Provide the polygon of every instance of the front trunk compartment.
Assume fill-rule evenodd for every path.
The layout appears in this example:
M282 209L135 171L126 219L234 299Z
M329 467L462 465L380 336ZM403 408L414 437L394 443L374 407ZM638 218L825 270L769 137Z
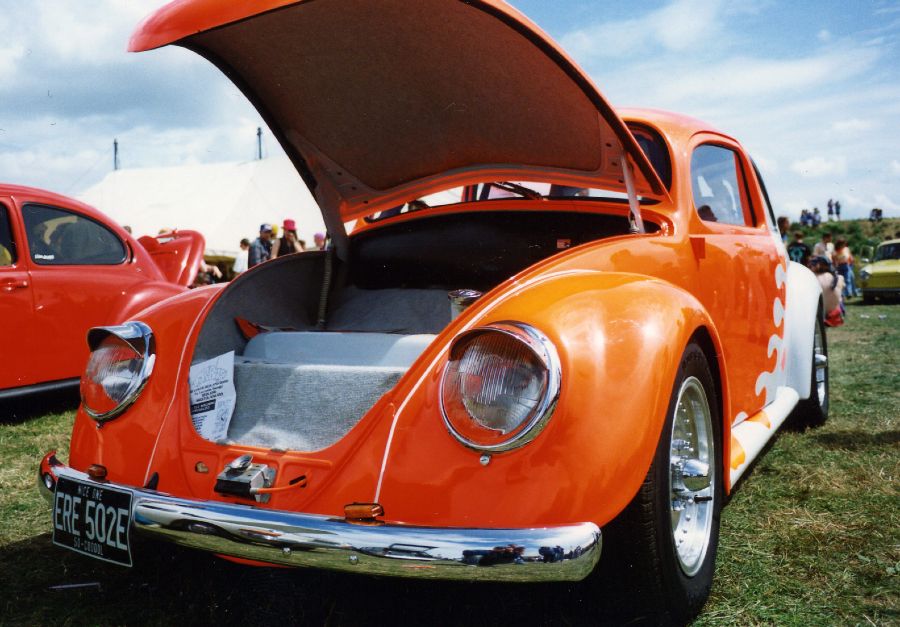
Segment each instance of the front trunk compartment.
M629 223L625 213L591 213L580 211L478 210L394 220L352 235L346 261L339 260L333 251L300 253L265 263L233 281L213 306L201 329L191 363L196 364L233 351L236 402L224 443L287 451L318 451L333 445L354 428L380 398L391 390L452 319L448 291L465 288L487 292L543 259L578 245L628 233ZM649 232L659 227L648 222Z

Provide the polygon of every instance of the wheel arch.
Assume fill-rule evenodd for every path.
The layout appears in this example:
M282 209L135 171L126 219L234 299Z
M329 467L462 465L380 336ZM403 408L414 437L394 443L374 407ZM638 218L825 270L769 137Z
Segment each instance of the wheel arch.
M790 261L786 275L786 302L784 322L785 370L785 385L795 390L801 399L808 399L811 392L811 362L809 356L813 350L815 325L822 297L821 287L815 275L807 268L801 264Z
M727 378L724 371L724 357L719 344L718 337L711 327L699 326L689 341L698 343L706 358L715 387L716 401L719 413L721 457L723 482L723 486L726 494L730 493L732 487L725 471L731 452L731 434L732 424L729 418L730 414L728 410L729 404L728 399Z

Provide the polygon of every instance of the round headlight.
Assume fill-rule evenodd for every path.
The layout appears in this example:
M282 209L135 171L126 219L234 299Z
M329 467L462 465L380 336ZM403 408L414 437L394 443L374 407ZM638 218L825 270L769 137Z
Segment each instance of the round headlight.
M465 445L480 451L505 451L525 444L534 438L550 418L559 395L561 373L557 351L547 337L532 327L517 322L503 322L470 330L460 335L451 346L449 361L445 367L441 384L441 407L445 424L452 435Z
M118 416L137 399L152 371L155 360L153 335L149 327L142 322L129 322L119 326L92 328L88 334L88 343L92 351L80 384L81 397L86 413L101 424Z
M868 270L864 269L860 271L860 279L863 280L868 280L870 276L870 272Z

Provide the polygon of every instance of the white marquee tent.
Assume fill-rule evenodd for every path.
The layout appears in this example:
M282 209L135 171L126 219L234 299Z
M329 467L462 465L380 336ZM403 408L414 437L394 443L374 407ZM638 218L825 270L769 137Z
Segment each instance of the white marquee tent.
M312 196L286 156L259 160L236 163L203 164L169 167L115 170L80 195L78 199L98 208L120 224L130 226L135 236L154 235L163 229L187 229L199 231L206 238L206 255L235 256L242 238L257 238L260 224L266 222L280 226L285 218L296 220L299 237L312 246L314 233L325 230L320 212Z

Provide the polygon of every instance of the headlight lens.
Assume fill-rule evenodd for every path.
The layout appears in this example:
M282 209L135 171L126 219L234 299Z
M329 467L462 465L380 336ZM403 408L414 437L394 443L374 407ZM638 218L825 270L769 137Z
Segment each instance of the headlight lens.
M860 271L860 279L863 280L867 280L870 276L870 272L864 269Z
M532 440L549 420L559 395L561 374L556 348L541 332L525 324L513 322L503 322L471 330L461 335L454 341L441 383L441 406L445 423L451 434L466 446L483 451L503 451L518 447Z
M81 398L86 412L101 424L118 416L137 399L152 371L155 360L155 348L152 332L146 324L139 322L130 322L123 325L90 329L88 336L88 343L92 351L81 382Z

